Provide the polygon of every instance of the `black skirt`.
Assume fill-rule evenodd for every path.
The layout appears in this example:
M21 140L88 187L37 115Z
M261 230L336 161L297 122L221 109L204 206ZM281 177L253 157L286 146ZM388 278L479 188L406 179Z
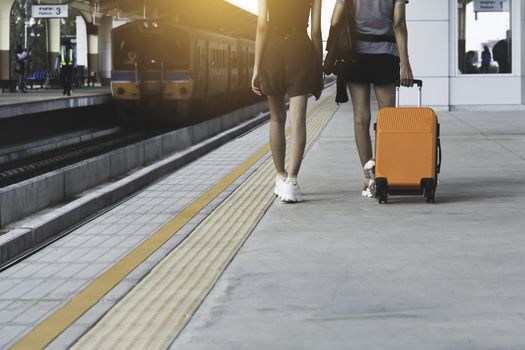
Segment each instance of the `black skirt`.
M312 94L318 99L321 95L323 84L323 79L321 62L316 53L312 42L305 31L298 33L293 33L286 35L281 35L275 32L271 34L262 57L262 90L265 95L287 95L290 97Z
M345 69L345 80L350 83L375 84L380 85L393 84L400 79L400 62L399 57L388 54L355 54L349 61Z

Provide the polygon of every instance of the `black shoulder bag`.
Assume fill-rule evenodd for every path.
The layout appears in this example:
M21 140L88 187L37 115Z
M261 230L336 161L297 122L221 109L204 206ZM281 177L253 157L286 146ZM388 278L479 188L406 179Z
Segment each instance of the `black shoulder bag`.
M327 54L324 62L323 69L326 75L336 74L337 76L344 74L345 66L345 62L351 59L352 53L351 17L351 8L350 4L352 0L346 0L345 15L343 20L336 26L332 27L331 26L326 48Z

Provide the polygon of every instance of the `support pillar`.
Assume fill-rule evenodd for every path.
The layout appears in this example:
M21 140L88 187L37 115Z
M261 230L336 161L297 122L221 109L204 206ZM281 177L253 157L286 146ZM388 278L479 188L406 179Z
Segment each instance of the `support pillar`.
M90 78L94 76L98 82L100 76L99 67L99 42L98 27L92 25L88 25L87 31L88 35L87 39L88 43L88 69L87 73Z
M100 80L103 85L109 85L111 81L112 59L112 43L111 32L113 28L113 17L109 16L103 16L99 28L98 43L99 55L98 59L100 75L99 73Z
M61 42L60 41L61 37L60 28L61 28L60 19L49 19L48 22L48 63L51 70L55 68L56 58L60 53Z
M11 11L14 0L0 0L0 80L6 80L10 79L10 36L10 19Z

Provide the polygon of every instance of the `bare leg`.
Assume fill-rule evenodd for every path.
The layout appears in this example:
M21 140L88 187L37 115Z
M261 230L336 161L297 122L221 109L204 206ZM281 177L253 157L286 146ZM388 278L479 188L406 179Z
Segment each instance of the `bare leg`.
M389 84L385 85L377 85L373 88L375 88L375 92L378 102L378 108L380 109L388 107L395 107L395 85L393 84Z
M371 159L373 158L373 153L370 132L371 117L370 102L370 85L366 84L350 83L348 84L352 101L354 113L354 125L356 142L362 167Z
M308 96L304 95L305 96L298 96L290 98L290 118L292 130L290 156L290 161L288 175L291 177L297 177L302 163L306 145L306 124L307 102Z
M269 102L271 115L270 120L270 143L273 159L277 173L281 174L285 174L285 163L286 141L285 131L286 117L286 108L284 96L268 96L268 100Z

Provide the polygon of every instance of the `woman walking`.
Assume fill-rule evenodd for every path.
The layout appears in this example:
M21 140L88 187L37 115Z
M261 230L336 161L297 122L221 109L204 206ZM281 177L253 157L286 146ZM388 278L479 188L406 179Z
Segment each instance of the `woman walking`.
M276 178L275 193L286 203L301 202L303 198L297 180L306 145L306 122L307 100L310 93L318 99L323 88L322 65L321 0L259 0L259 12L257 30L254 73L252 81L252 91L258 95L267 94L271 112L270 131L270 145L277 174ZM285 95L290 98L291 144L288 171L285 170L286 138L285 134L286 114ZM307 33L309 18L311 16L311 40Z
M23 49L21 45L17 45L16 52L16 66L15 71L18 75L18 81L17 85L19 93L26 93L25 77L27 69L29 58L27 50Z
M395 106L395 82L399 80L402 86L413 86L413 76L408 54L407 43L408 37L405 12L407 0L337 0L331 23L332 27L338 26L348 15L354 55L345 68L345 79L348 84L353 106L355 135L360 160L364 170L365 180L362 196L370 198L375 197L374 168L375 164L370 133L371 111L370 90L373 85L379 108Z

